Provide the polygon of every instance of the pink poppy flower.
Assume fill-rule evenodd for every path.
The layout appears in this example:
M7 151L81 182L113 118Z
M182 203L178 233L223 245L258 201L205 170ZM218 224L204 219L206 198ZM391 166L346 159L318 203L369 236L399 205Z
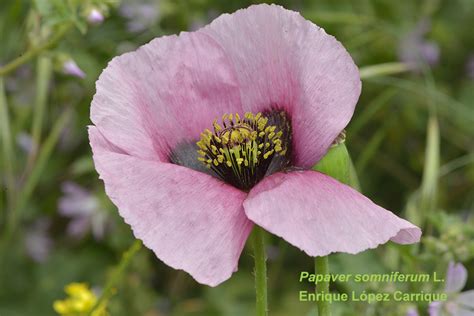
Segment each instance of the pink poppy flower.
M420 229L379 206L351 188L321 173L308 170L322 158L334 140L349 122L360 93L361 85L358 69L347 52L337 40L297 13L275 5L256 5L236 12L220 16L209 25L195 32L158 38L135 51L113 59L97 81L97 92L92 102L89 134L96 168L105 183L106 192L139 239L169 266L186 271L199 282L214 286L228 279L237 268L238 259L254 223L279 236L312 256L323 256L333 252L357 253L391 240L403 244L418 242L421 234Z

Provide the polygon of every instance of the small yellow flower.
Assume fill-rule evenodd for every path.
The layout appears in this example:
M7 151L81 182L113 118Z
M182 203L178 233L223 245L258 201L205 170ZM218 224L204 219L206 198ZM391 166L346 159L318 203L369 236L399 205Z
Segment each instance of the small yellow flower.
M58 300L54 302L53 307L58 314L62 316L85 316L89 314L94 306L97 302L97 298L95 294L91 291L87 284L83 283L71 283L65 287L65 291L68 296L65 300ZM92 316L108 316L106 309L107 302L103 302L98 308L96 308Z

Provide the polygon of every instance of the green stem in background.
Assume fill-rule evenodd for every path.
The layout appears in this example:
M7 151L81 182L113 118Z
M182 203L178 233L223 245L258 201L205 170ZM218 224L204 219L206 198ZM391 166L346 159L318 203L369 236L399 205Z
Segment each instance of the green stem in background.
M315 271L317 274L326 275L329 273L328 263L328 259L327 255L322 257L315 257ZM318 316L330 316L331 314L330 309L329 302L325 300L319 300L317 306L318 312ZM316 289L316 293L329 293L329 281L318 282Z
M116 286L120 283L128 266L130 265L132 259L136 254L142 247L142 242L139 240L135 240L131 247L123 254L121 260L110 276L110 277L107 281L103 291L96 303L88 314L89 316L93 315L96 310L103 304L105 303L114 295Z
M7 242L15 230L24 208L39 181L47 163L59 138L61 133L69 121L72 111L71 109L66 109L56 121L50 133L46 139L39 152L37 160L33 167L31 174L27 177L24 185L20 190L17 200L14 207L11 211L11 214L9 222L5 231L5 239Z
M427 234L431 234L432 227L431 223L427 221L428 217L436 210L437 202L437 196L439 176L440 160L440 135L437 114L437 104L435 98L427 98L427 105L429 109L429 117L427 127L427 135L422 183L421 186L421 199L420 204L423 217L421 225L425 225ZM430 68L426 63L422 62L422 68L424 75L426 85L430 91L437 91L433 75ZM419 60L423 60L421 55Z
M386 63L374 65L366 66L360 68L360 76L362 80L366 79L376 77L391 75L397 74L409 71L410 67L404 63L393 62L389 62L391 63Z
M254 254L255 267L254 271L255 277L256 299L256 315L261 316L267 315L268 311L267 302L267 282L266 263L266 259L264 239L264 230L256 225L254 227L252 239Z
M317 12L311 13L306 13L305 16L308 19L317 23L325 23L336 24L340 23L346 25L350 24L351 25L367 25L374 22L374 17L367 15L356 14L349 12L338 12L324 11L318 10Z
M436 115L437 114L432 114L428 120L427 131L427 142L425 152L425 157L420 200L421 213L423 217L419 223L414 223L422 225L425 224L427 218L436 208L439 172L440 148L440 138L438 121ZM428 234L431 229L431 225L427 225Z
M442 177L447 175L459 168L472 164L474 164L474 153L470 153L452 160L440 167L439 172L439 177Z
M409 80L393 77L383 77L381 78L371 78L367 81L380 85L393 87L413 94L429 102L433 102L439 105L436 109L439 114L450 123L458 127L464 133L469 133L470 136L474 131L474 109L466 104L456 100L443 92L419 83L413 80ZM431 112L433 107L420 102L413 104Z
M71 28L73 24L67 24L61 28L53 35L51 39L44 43L30 49L19 57L10 62L4 66L0 68L0 76L4 76L11 72L20 66L24 64L33 58L38 55L43 51L48 49L56 45L66 34Z
M32 132L31 130L33 144L33 148L29 155L26 166L26 172L29 171L36 157L41 141L41 135L46 107L47 102L48 90L52 72L52 64L50 58L43 56L39 56L37 62L36 91L36 96L33 115Z
M433 207L435 203L435 199L437 188L437 182L439 170L439 131L438 123L436 117L433 116L429 118L427 129L427 142L425 152L425 168L423 174L421 189L422 199L426 201L422 203L425 207L429 208Z
M5 177L8 200L7 200L9 207L1 208L6 210L11 206L15 197L15 192L14 165L13 156L14 156L12 143L11 132L7 102L4 85L4 79L0 75L0 137L2 144L3 168ZM1 175L0 177L0 188L4 187L1 182Z
M368 122L373 119L374 115L380 110L384 107L388 106L392 103L388 102L391 101L398 91L394 88L388 88L384 90L367 104L362 112L351 120L350 126L348 130L350 132L351 136L358 135L360 130L367 125Z

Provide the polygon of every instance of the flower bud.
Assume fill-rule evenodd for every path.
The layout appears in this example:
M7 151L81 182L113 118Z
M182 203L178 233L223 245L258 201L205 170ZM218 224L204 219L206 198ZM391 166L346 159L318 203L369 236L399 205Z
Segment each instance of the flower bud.
M65 74L81 78L85 78L86 75L85 74L79 67L74 60L71 59L64 61L62 69Z
M98 9L94 8L93 9L92 8L87 16L87 21L92 25L97 25L101 24L104 20L105 19L104 16Z
M359 188L359 184L351 158L345 144L345 131L342 131L338 137L334 141L332 145L326 154L312 169L326 174L340 181L341 182L351 186L358 190Z

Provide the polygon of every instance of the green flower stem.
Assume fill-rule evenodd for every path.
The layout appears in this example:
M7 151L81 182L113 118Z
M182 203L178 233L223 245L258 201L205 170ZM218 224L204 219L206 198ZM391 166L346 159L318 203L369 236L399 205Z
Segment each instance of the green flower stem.
M139 240L135 240L131 247L123 254L121 260L117 266L112 273L110 277L107 281L103 291L96 303L87 315L92 316L96 310L103 304L106 302L114 295L116 286L120 283L128 266L129 266L133 258L138 252L142 247L142 242Z
M253 233L252 240L254 252L255 269L254 272L255 276L256 298L256 315L260 316L264 316L268 314L267 299L267 287L266 258L264 240L264 232L262 228L255 226Z
M360 191L360 187L357 175L352 161L348 151L345 145L345 135L343 132L338 139L337 144L333 145L322 159L313 169L314 170L324 173ZM328 261L328 256L323 257L315 257L315 272L319 274L329 274ZM318 316L329 316L331 315L329 303L322 300L317 302ZM316 285L316 293L329 293L329 281L324 281Z
M14 232L21 217L21 213L38 183L49 159L58 140L61 132L66 126L69 121L72 112L71 109L66 109L56 121L50 133L46 139L38 154L38 158L33 167L31 174L28 176L24 185L20 190L17 200L11 212L8 225L5 231L5 238L6 244Z
M26 170L30 170L31 167L36 157L41 141L41 135L46 107L47 102L48 90L52 72L52 64L50 58L43 56L39 56L37 63L36 90L35 108L34 108L32 130L33 149L29 155Z
M360 76L362 80L367 79L375 77L385 76L397 74L409 71L410 67L404 63L393 62L385 63L367 66L361 67L360 70Z
M315 257L315 272L319 274L325 275L329 273L328 263L328 259L327 255L322 257ZM326 300L322 300L317 303L318 316L330 316L331 314L330 309L329 302L325 301ZM329 281L318 282L316 289L316 293L329 293Z
M66 34L71 28L73 24L67 24L61 28L54 34L50 40L44 43L32 48L20 56L4 66L0 68L0 76L4 76L8 74L14 70L18 67L24 64L33 58L38 55L43 51L48 49L56 45Z
M426 212L434 211L437 198L437 186L439 174L440 138L439 127L437 118L435 115L431 115L428 122L427 131L427 140L425 152L425 160L421 188L421 202L422 210Z
M10 125L6 94L5 95L4 80L0 75L0 137L2 145L3 167L5 177L6 181L6 186L8 198L7 202L11 208L14 198L15 187L13 151L11 133L11 129ZM9 209L5 205L5 208L2 207L3 210ZM2 217L7 214L0 214Z

